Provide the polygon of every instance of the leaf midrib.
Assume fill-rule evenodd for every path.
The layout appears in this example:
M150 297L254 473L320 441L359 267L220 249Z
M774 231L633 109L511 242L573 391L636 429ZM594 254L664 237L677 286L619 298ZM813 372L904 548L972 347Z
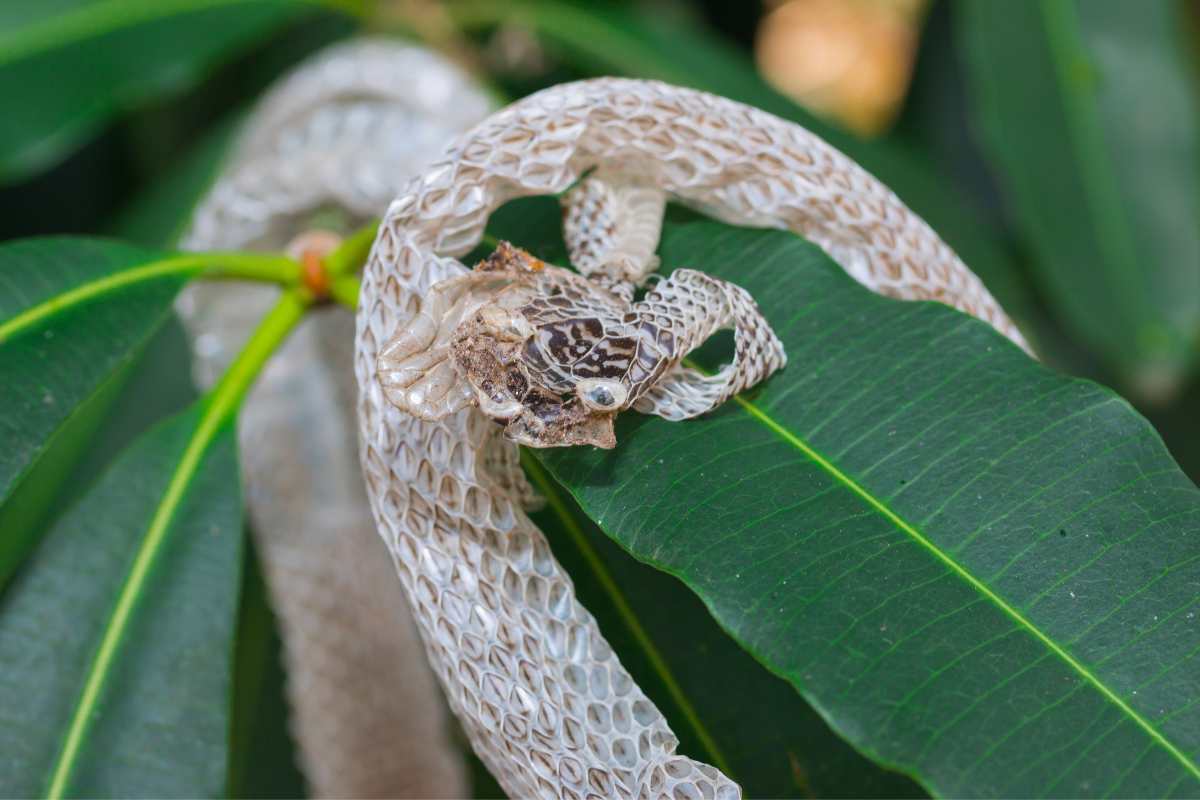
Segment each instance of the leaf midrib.
M87 280L65 291L56 293L0 323L0 346L59 311L88 302L135 284L170 276L206 276L258 281L288 285L297 282L299 264L285 256L230 252L199 252L167 256L136 266L124 267L100 277Z
M4 344L55 313L106 295L128 286L162 277L201 271L204 258L197 256L182 256L112 273L100 278L84 282L64 292L58 293L18 313L8 320L0 323L0 345Z
M184 495L219 427L213 424L211 403L200 417L143 538L131 568L127 575L91 665L61 750L55 762L47 794L47 798L62 798L77 760L87 727L94 716L99 697L111 672L112 663L122 642L137 600L168 533L170 524L183 500Z
M928 551L971 587L1044 645L1123 712L1178 761L1195 777L1200 778L1200 768L1152 724L1115 693L1084 665L1006 601L917 529L810 445L752 402L738 395L732 399L753 418L785 442L804 454L836 481L855 494L874 510Z

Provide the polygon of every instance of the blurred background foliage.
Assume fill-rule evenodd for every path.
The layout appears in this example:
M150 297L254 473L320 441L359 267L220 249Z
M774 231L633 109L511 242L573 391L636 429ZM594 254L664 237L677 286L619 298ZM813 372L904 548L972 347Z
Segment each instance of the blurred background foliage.
M110 234L152 245L169 244L185 225L189 208L214 174L240 117L265 87L304 57L330 42L364 32L417 39L449 55L481 77L503 102L562 81L607 74L657 78L724 94L805 124L883 179L951 244L1011 312L1048 363L1117 388L1151 419L1191 478L1200 480L1200 257L1200 2L1193 0L633 0L605 2L555 0L10 0L0 5L0 229L0 240L50 233ZM267 635L239 637L253 652L238 652L239 696L232 734L256 739L260 759L237 747L235 794L294 793L254 771L278 762L281 739L261 732L262 720L282 718L279 696L255 690L282 680ZM138 398L157 397L160 408L128 415L139 430L178 406L161 398L187 397L186 345L177 328L168 328L140 365ZM269 631L272 623L253 569L243 592L242 629ZM103 452L80 466L81 474L95 473L104 462Z

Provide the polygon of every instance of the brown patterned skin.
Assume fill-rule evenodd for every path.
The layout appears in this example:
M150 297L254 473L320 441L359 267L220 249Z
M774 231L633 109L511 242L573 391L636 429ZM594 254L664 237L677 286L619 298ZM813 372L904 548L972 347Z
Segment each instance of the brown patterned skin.
M505 437L514 442L536 447L588 445L611 449L616 443L612 425L618 412L631 408L677 420L698 415L713 408L738 391L765 378L787 362L781 345L747 293L735 286L691 270L678 269L637 302L568 270L549 265L503 242L495 253L469 274L434 286L433 295L453 295L450 307L438 306L440 315L434 336L426 326L403 326L385 347L378 362L381 381L390 402L401 410L434 420L473 403L486 415L504 425ZM715 377L679 366L686 355L722 327L735 328L735 361ZM429 409L438 382L447 401Z
M854 278L875 291L906 299L937 299L979 317L1024 347L1019 334L979 281L936 235L871 175L800 127L729 100L656 82L603 79L553 87L498 112L452 144L440 161L407 187L388 209L364 275L357 325L356 364L362 461L374 516L411 601L434 667L475 748L509 793L518 797L735 797L739 788L717 770L675 753L676 741L659 711L632 681L521 506L528 500L509 434L538 444L537 432L509 431L510 420L530 408L495 390L511 359L539 320L555 326L535 357L548 361L537 379L547 381L585 356L570 351L575 339L602 340L616 307L579 318L549 315L520 288L479 321L472 314L508 286L537 285L537 277L469 272L455 259L478 243L490 212L514 196L563 192L590 170L616 192L631 184L647 186L730 223L791 229L822 245ZM710 378L674 364L634 400L634 407L678 419L701 413L745 386L745 378L780 367L783 354L751 343L770 339L744 312L750 298L697 273L681 272L679 284L649 300L695 318L678 332L700 337L706 325L746 328L735 365ZM594 259L580 271L605 273L618 298L627 303L621 284L637 284L649 264L602 254L635 252L618 224L582 231L590 217L617 219L623 207L595 186L582 190L595 207L566 219L594 241L573 251ZM472 361L471 339L490 331L494 343L474 355L495 356L491 364ZM714 318L681 302L724 295ZM460 324L480 324L455 339ZM555 345L565 360L549 364ZM499 427L481 409L506 422Z

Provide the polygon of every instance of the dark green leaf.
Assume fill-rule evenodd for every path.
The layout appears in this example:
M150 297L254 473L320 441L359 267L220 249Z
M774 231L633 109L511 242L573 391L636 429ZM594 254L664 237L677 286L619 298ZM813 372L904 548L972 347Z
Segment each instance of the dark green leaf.
M258 560L251 542L253 537L245 535L247 556L243 577L238 625L236 633L236 658L234 666L228 788L226 793L229 798L301 798L307 796L306 783L298 767L294 742L288 729L288 708L285 692L285 673L281 656L281 643Z
M253 546L247 544L247 559L242 582L234 667L228 778L226 794L232 798L295 798L308 796L306 785L297 765L295 743L288 728L288 708L284 690L285 674L281 658L281 643ZM115 234L147 245L166 246L176 245L196 206L218 172L240 119L230 119L205 135L171 170L121 214L112 228ZM174 364L160 364L160 381L170 381L181 373L181 364L190 364L192 354L185 340Z
M186 87L202 79L212 65L255 43L293 18L309 5L291 0L100 0L61 4L60 13L3 13L9 22L0 38L0 94L9 106L0 121L0 181L12 181L51 164L121 110L156 95Z
M961 50L973 85L980 131L1008 192L1016 219L1038 255L1038 276L1068 324L1140 390L1152 396L1170 390L1196 355L1200 330L1200 105L1194 72L1184 55L1183 4L1171 2L1130 3L1123 0L1000 3L976 0L959 6Z
M0 530L0 585L7 579L31 543L38 522L119 391L139 353L169 314L171 300L185 279L196 270L158 270L155 254L118 243L68 238L23 241L0 246L0 373L4 376L5 390L0 396Z
M489 0L460 0L449 7L468 25L493 23L499 20L527 24L563 47L561 56L597 74L621 74L643 78L653 78L726 96L800 123L855 160L894 190L902 200L928 221L983 280L1013 317L1021 322L1029 301L1010 258L967 197L961 195L918 154L881 141L865 141L823 122L765 84L746 56L724 41L684 19L609 3L546 0L494 3Z
M122 239L146 246L159 247L175 247L188 225L194 210L215 179L236 132L240 118L229 118L208 132L163 176L120 213L111 227L112 234Z
M0 600L0 704L5 722L0 728L0 794L7 796L216 796L225 790L232 642L242 547L240 491L232 425L213 431L202 403L142 435L74 509L59 520Z
M787 233L751 231L700 223L668 227L660 253L667 268L689 266L735 281L750 291L787 347L790 365L765 386L704 418L677 424L629 413L620 420L615 452L574 448L537 454L604 530L638 558L679 577L701 597L720 624L768 668L792 682L840 734L875 759L910 773L936 793L954 796L1096 795L1183 796L1200 793L1200 709L1197 705L1200 493L1171 460L1155 431L1122 400L1096 384L1060 376L1036 364L986 325L941 305L887 300L860 287L818 249Z

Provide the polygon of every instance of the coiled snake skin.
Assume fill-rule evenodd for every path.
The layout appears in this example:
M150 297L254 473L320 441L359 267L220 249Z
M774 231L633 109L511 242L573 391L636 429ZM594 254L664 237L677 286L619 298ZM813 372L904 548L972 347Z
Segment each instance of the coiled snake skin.
M632 291L651 268L665 196L733 224L790 229L819 244L863 286L897 298L938 300L985 320L1024 348L1021 336L980 282L930 229L872 176L799 126L726 99L650 81L599 79L555 87L526 98L488 118L452 144L438 162L404 188L385 215L365 271L358 311L355 355L361 456L370 504L421 630L430 661L478 754L513 797L738 797L739 787L713 768L675 753L676 740L661 714L629 677L522 507L531 498L518 464L515 440L538 447L582 443L613 447L611 417L623 407L679 419L701 413L784 364L778 343L744 291L698 273L679 269L635 304ZM478 244L491 211L512 197L562 192L588 175L567 197L566 234L581 278L505 246L471 273L455 259ZM720 326L736 328L735 362L712 377L680 366L683 354Z

